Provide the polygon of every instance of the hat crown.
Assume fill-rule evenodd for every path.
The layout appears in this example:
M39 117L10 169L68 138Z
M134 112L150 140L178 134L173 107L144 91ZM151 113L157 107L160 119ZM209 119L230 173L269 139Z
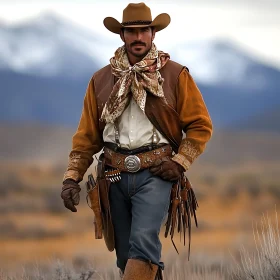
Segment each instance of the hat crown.
M123 23L127 22L146 21L152 21L152 17L150 8L149 7L145 5L146 4L142 2L140 3L130 3L123 11L123 17L122 21Z
M121 30L126 27L133 28L133 27L137 28L142 27L153 27L156 32L160 31L168 26L170 22L170 16L166 13L159 14L153 21L152 18L151 11L149 7L145 5L142 1L141 3L130 3L123 11L123 16L122 23L112 17L106 17L103 22L105 27L110 31L117 34L121 34Z

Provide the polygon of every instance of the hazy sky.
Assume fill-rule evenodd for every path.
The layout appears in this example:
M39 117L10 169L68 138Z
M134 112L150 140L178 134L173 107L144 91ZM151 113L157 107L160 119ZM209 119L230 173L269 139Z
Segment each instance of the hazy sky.
M260 59L276 66L280 68L280 0L187 0L183 1L177 0L165 1L149 0L144 2L151 7L153 18L160 13L166 12L170 14L171 18L171 24L167 29L158 33L155 40L162 45L167 44L171 45L176 43L203 39L208 38L224 38L232 40L236 42L252 54ZM122 11L130 1L118 0L113 1L101 0L97 1L93 0L51 0L47 1L41 0L0 0L0 19L5 22L13 23L23 19L29 18L43 11L54 11L58 14L70 19L79 24L107 36L117 36L105 29L103 25L103 19L107 16L112 16L121 21L122 19Z

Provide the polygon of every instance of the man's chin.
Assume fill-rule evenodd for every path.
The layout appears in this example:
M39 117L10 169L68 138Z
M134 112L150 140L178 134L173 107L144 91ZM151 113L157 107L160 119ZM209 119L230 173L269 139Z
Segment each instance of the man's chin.
M145 56L145 53L131 53L136 57L141 58Z
M128 47L126 48L127 52L128 52L135 57L140 58L141 58L141 59L145 57L149 51L150 50L145 47L146 48L139 48L137 51L136 47Z
M134 55L136 57L142 57L147 56L145 55L149 52L145 50L144 51L142 50L140 51L135 51L131 52L133 56Z

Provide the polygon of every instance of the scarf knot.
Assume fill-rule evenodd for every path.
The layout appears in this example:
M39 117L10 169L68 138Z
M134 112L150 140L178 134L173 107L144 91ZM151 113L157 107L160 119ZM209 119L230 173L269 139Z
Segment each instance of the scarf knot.
M156 46L153 43L151 48L147 55L139 62L131 66L128 59L125 47L123 46L117 49L115 53L115 56L110 59L112 74L118 78L118 80L114 86L112 91L102 111L101 120L107 123L114 123L117 118L121 115L129 103L130 99L129 93L132 92L132 97L144 113L146 100L147 92L161 98L166 102L164 95L162 86L164 81L159 71L167 62L170 58L169 54L157 50Z

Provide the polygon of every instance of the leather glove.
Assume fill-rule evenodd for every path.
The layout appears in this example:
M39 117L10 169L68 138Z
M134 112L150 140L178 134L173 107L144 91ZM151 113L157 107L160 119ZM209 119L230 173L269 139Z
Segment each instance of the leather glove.
M79 193L81 190L80 186L74 180L70 179L66 179L63 183L62 191L61 194L61 198L62 198L64 202L64 206L73 212L77 212L77 210L75 206L79 204L80 198Z
M168 157L164 157L164 158L156 160L153 166L149 169L152 174L160 177L165 180L170 181L175 181L179 179L185 170L180 164L174 161Z

